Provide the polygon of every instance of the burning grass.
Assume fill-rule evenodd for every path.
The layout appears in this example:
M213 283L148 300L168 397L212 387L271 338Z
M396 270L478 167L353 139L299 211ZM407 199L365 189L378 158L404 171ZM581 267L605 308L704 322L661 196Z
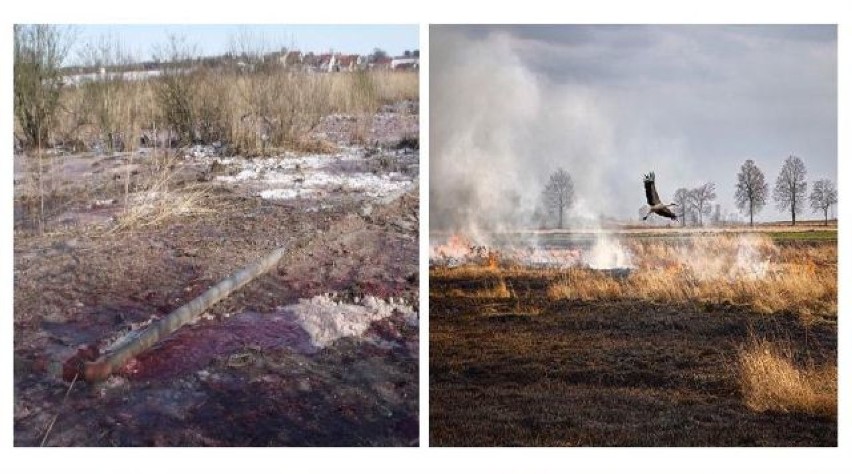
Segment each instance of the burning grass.
M593 244L585 251L547 252L554 255L570 255L570 262L552 261L548 268L537 265L543 252L537 249L521 250L515 248L500 253L502 258L493 257L497 252L476 247L467 255L460 251L458 242L450 242L432 253L452 256L455 262L464 261L469 263L456 267L438 265L431 271L434 276L464 279L486 277L499 279L522 275L542 277L549 281L547 295L551 301L567 300L596 301L639 300L661 303L746 306L759 313L769 314L787 311L797 314L807 322L817 318L837 318L837 247L831 244L805 245L794 244L776 245L771 238L761 235L719 235L698 237L676 241L657 241L629 240L623 243ZM615 262L623 254L633 265L623 268L596 268L592 262Z
M790 351L764 340L753 342L741 352L739 361L741 389L747 406L751 409L757 411L801 412L810 414L837 417L837 369L835 365L799 367L794 363Z

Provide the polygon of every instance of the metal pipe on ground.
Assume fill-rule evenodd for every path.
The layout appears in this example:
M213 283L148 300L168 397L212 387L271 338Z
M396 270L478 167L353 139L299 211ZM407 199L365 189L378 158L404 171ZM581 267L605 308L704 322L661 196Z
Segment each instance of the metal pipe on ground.
M98 357L98 348L94 345L81 346L75 355L65 361L60 368L63 379L70 381L79 375L88 382L102 381L122 367L132 358L143 352L184 325L190 323L207 309L261 275L272 269L287 253L285 248L278 248L253 265L248 266L233 274L188 303L172 312L165 317L142 330L129 335L119 344ZM362 218L368 219L373 212L373 204L379 207L386 206L419 186L415 182L397 191L364 206L360 214Z
M272 269L286 253L286 249L282 247L273 251L256 263L246 267L228 277L188 303L173 311L162 319L153 323L144 329L127 337L123 342L94 361L83 364L81 375L86 381L91 382L104 380L134 357L152 346L184 325L191 322L211 306L225 298L257 277Z

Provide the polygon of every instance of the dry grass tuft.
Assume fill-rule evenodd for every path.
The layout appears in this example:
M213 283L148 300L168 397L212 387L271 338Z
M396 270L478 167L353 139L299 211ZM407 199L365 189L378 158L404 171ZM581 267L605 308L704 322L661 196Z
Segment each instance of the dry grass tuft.
M479 298L506 299L511 298L512 294L508 288L503 278L500 279L483 289L474 292L472 296Z
M776 346L766 341L758 341L740 353L740 378L741 388L746 404L750 409L761 412L769 410L784 412L800 412L819 415L836 416L837 410L837 366L799 368L794 364L791 357Z
M209 185L189 185L176 190L174 158L166 158L156 164L152 173L141 186L144 191L126 195L124 210L117 216L117 225L110 230L114 232L129 230L157 225L176 217L209 213L213 211L202 204L209 199Z
M549 286L547 294L552 300L565 299L575 299L586 301L601 299L618 299L624 295L624 290L621 284L613 278L607 276L597 275L591 270L577 268L568 270L559 281Z
M195 186L176 191L152 189L132 196L132 201L117 218L117 225L111 230L116 231L129 230L146 227L155 226L176 217L209 213L213 211L203 206L203 202L209 198L208 187Z

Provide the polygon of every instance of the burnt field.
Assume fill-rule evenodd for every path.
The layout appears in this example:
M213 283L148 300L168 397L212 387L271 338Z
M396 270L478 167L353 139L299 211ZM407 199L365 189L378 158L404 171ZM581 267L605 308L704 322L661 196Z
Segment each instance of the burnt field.
M466 242L433 247L430 279L430 444L434 446L836 446L837 271L835 242L775 241L764 236L705 236L688 239L622 239L612 245L612 259L588 258L595 246L576 249L464 249Z

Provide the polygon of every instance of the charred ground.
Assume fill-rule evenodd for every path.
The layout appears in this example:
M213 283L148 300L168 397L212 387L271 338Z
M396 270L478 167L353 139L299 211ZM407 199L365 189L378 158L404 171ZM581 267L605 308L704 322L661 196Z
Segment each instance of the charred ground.
M836 317L804 318L795 311L757 312L747 305L726 301L697 300L684 302L664 302L626 295L615 298L554 298L552 288L567 284L563 272L520 268L498 269L433 267L430 277L430 444L434 446L835 446L837 442L836 414L811 414L795 410L754 410L745 400L740 362L743 352L760 340L781 347L797 367L836 367L837 342ZM494 281L501 281L507 293L493 292ZM794 245L835 246L831 243Z

